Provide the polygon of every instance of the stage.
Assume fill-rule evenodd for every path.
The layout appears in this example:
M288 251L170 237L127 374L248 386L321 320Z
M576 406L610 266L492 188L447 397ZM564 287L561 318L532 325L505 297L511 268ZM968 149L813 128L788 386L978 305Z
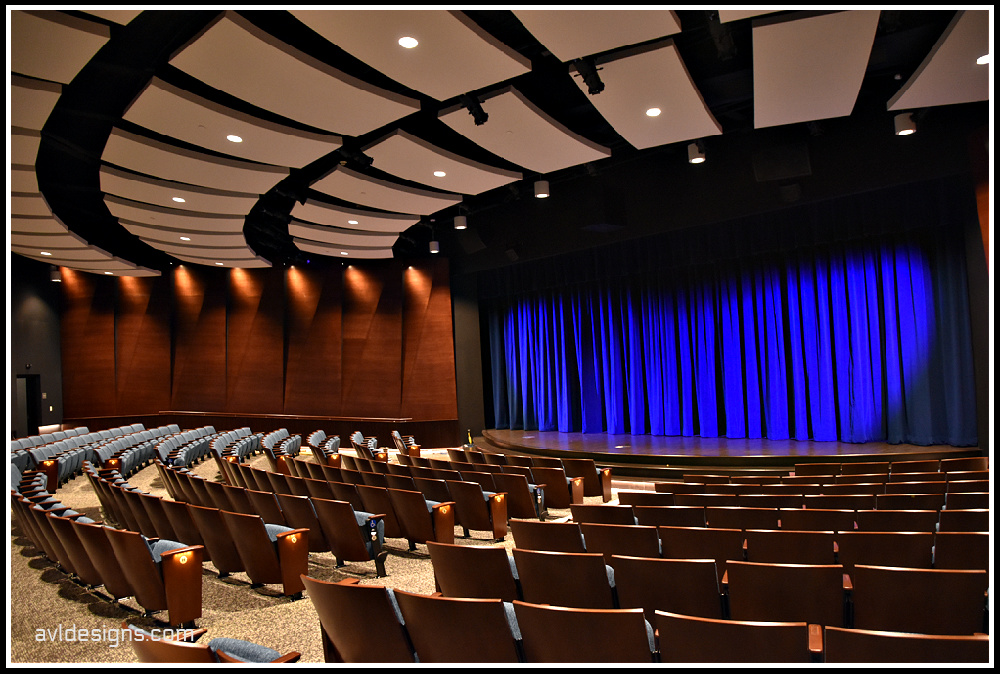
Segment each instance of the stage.
M487 429L483 431L483 440L494 449L506 453L575 458L593 458L599 465L616 467L616 474L666 478L668 473L745 470L767 472L783 472L793 470L796 463L816 463L919 460L983 455L979 447L956 447L945 445L924 446L881 443L855 443L757 439L706 438L699 437L637 435L618 435Z

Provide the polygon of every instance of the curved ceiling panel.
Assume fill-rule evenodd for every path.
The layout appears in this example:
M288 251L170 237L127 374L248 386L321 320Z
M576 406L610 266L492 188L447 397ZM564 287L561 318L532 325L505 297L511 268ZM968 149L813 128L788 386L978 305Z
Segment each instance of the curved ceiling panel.
M531 62L484 31L460 12L423 10L388 12L377 10L346 10L338 11L290 10L291 14L328 40L401 84L439 100L443 100L530 72ZM398 41L404 37L415 38L419 44L411 48L402 47Z
M10 213L15 215L30 216L51 216L52 212L41 193L15 193L11 192L9 197L10 199Z
M118 198L108 194L104 200L110 211L116 217L142 224L188 232L199 231L235 233L242 232L245 221L244 217L199 213L150 205Z
M34 166L37 156L41 136L39 131L34 129L12 127L10 131L9 144L12 164L30 166Z
M351 202L378 209L400 213L427 215L460 203L463 198L459 195L428 191L393 183L361 174L345 167L340 167L311 185L311 189Z
M41 130L58 101L62 91L62 86L56 83L32 79L11 74L10 103L10 122L12 126L35 130Z
M12 215L10 219L10 228L11 232L31 234L55 234L68 232L68 228L50 214L47 216L28 216Z
M175 147L118 129L113 129L101 158L106 162L159 178L224 190L263 194L289 174L287 169L248 163L240 160L222 158Z
M334 257L339 256L348 259L354 258L369 259L382 259L393 258L393 248L363 248L328 245L305 239L294 238L293 241L297 248L305 252Z
M107 194L152 205L176 209L216 214L247 215L257 202L257 195L215 190L182 183L159 180L142 176L108 166L102 166L100 171L101 191Z
M36 174L33 166L19 165L15 163L11 165L10 176L10 188L12 192L29 193L39 193Z
M84 12L121 25L126 25L142 12L142 10L135 10L85 9Z
M89 21L57 11L12 11L10 15L9 42L11 56L10 70L22 74L64 84L68 84L110 38L110 30L106 25Z
M606 88L598 95L588 95L588 99L619 134L635 147L640 149L721 134L723 130L708 108L690 76L673 41L669 40L665 43L627 51L608 60L598 60L600 77ZM589 87L575 73L573 79L585 94ZM657 107L661 112L656 116L649 116L646 111Z
M375 87L339 71L270 36L233 12L226 12L211 26L170 60L170 64L214 87L259 107L319 129L345 135L361 135L419 110L419 102Z
M726 23L754 17L775 12L776 10L728 10L720 9L718 11L720 23Z
M463 105L442 112L438 118L453 129L496 155L536 172L545 173L575 165L606 158L612 154L610 150L573 133L536 107L513 87L507 87L496 95L482 101L482 107L490 116L486 124L478 125Z
M342 228L375 232L399 233L420 221L418 216L387 213L379 213L324 204L308 199L304 204L296 203L291 211L291 215L296 218L317 224Z
M990 96L990 64L977 64L977 59L990 53L990 11L960 11L920 66L898 92L888 103L888 110L899 110L988 100Z
M404 131L399 130L364 148L365 153L372 157L379 169L401 178L462 194L474 195L522 179L521 173L488 166L442 149ZM435 173L443 173L438 177Z
M397 234L387 233L351 231L338 229L294 220L289 225L289 234L293 237L337 245L390 248L398 238Z
M172 85L155 77L126 111L124 118L155 132L224 154L262 163L295 168L300 168L341 147L340 137L302 131L262 120L215 103ZM229 137L239 137L239 141L230 141Z
M675 12L666 10L538 10L512 10L522 24L553 54L563 62L613 49L675 34L681 31L680 21Z
M205 248L228 248L245 247L247 244L242 232L230 233L215 233L207 231L188 231L160 228L133 222L124 219L120 222L129 232L145 240L155 247L167 252L168 246L182 246L187 245Z
M203 254L201 250L190 253L184 252L171 253L174 257L182 261L196 264L229 268L263 268L272 266L269 261L256 255L249 247L242 249L216 249L217 254L225 251L226 256L218 255L212 255L210 250Z
M795 16L755 20L753 27L753 47L754 127L761 128L851 115L869 61L880 15L880 10L844 11L796 19Z

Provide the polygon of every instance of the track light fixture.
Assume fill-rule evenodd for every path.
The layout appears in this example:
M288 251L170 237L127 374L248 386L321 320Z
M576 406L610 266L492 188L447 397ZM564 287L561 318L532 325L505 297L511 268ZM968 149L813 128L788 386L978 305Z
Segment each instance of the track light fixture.
M603 91L605 87L598 74L593 60L589 58L581 58L573 62L578 72L587 86L589 95L596 95Z
M547 198L550 194L548 181L544 180L539 180L534 183L534 194L536 198Z
M50 280L53 282L61 282L62 278L61 269L58 267L53 265L50 269Z
M429 244L429 249L430 253L435 254L439 253L440 249L439 242L435 240L431 240Z
M479 126L485 124L488 120L488 115L483 109L480 102L477 98L467 94L460 95L460 101L466 108L473 118L475 125Z
M895 135L910 135L916 132L916 124L913 118L913 113L900 113L895 116L894 121Z
M339 151L341 156L340 165L345 166L351 162L363 168L370 167L373 163L373 159L359 150L345 147L341 147Z
M700 140L690 143L688 146L688 159L689 163L696 164L705 162L706 158L703 144Z
M463 215L459 215L454 218L453 225L454 229L459 230L463 230L467 228L467 216Z

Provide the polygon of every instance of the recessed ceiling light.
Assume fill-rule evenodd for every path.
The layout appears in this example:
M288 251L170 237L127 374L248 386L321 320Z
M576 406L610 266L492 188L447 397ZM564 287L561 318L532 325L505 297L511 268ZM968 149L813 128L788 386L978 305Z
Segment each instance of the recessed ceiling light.
M341 251L340 254L346 256L348 255L348 252L344 251Z
M403 47L409 49L416 47L420 43L416 39L412 37L407 36L399 39L398 44Z
M439 171L434 171L433 174L436 177L444 177L447 175L446 172L438 170Z
M229 134L231 135L227 135L227 140L228 140L235 143L239 143L243 141L242 137L239 136L234 134Z
M181 235L180 240L185 241L191 241L190 237L182 236Z
M185 203L186 201L184 198L180 197L174 197L171 199L175 202L180 203Z
M352 225L356 225L360 223L356 220L348 220L348 224Z
M215 264L218 266L224 266L224 263L222 262L216 262Z
M105 271L104 274L107 275L114 275L113 272L109 271Z
M645 113L648 116L653 117L658 117L661 113L661 109L656 107L652 107L647 109Z
M990 57L989 53L979 57L976 61L978 65L988 65L990 62Z
M42 251L39 253L43 256L50 256L53 254L50 252L46 251Z

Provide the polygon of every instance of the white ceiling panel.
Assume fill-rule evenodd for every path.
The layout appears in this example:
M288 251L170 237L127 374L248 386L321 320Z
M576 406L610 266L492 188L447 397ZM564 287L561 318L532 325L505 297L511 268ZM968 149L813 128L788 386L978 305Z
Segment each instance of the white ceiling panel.
M531 61L494 38L458 11L420 10L389 12L377 10L289 10L299 20L336 45L401 84L439 100L443 100L530 72ZM403 36L415 38L419 44L409 49L400 46L397 41Z
M90 14L121 25L126 25L131 22L134 18L140 14L142 10L126 10L94 9L86 9L85 12Z
M467 109L461 105L441 113L438 117L448 126L496 155L536 172L545 173L572 166L609 157L610 150L573 133L534 105L513 87L509 87L481 102L483 109L490 117L484 125L477 125Z
M307 200L304 204L296 202L291 211L293 217L315 224L364 231L398 233L419 222L419 217L411 215L380 213L325 204L312 200Z
M342 230L294 220L289 224L289 234L294 237L336 245L391 248L398 238L398 234L392 233L366 232Z
M69 257L45 256L40 256L28 251L11 248L13 252L44 263L89 273L119 276L161 276L161 271L141 267L125 260L110 256L105 253L101 256L102 251L92 259L82 259Z
M681 31L680 22L675 12L663 9L655 10L600 9L584 10L566 10L562 9L546 10L521 9L512 11L524 26L554 55L564 62L613 49L675 34Z
M762 128L851 115L868 64L880 14L879 9L838 12L796 19L795 16L755 20L753 26L753 51L754 123L756 128Z
M112 195L108 195L103 198L111 213L118 218L145 225L184 231L205 231L219 233L235 233L242 232L245 221L245 217L198 213L149 205L139 202L121 199Z
M37 156L40 140L40 131L31 129L12 127L10 131L9 144L12 164L34 166Z
M721 127L706 106L700 93L695 86L672 39L661 44L639 48L618 54L613 60L597 60L598 73L605 86L604 91L588 98L614 129L636 148L640 149L721 134ZM574 73L573 78L583 92L587 93L587 86L579 75ZM646 111L655 107L662 111L657 117L647 116Z
M779 10L748 10L732 9L728 10L720 9L718 11L720 23L726 23L759 16L771 13Z
M990 64L980 65L976 62L979 57L990 54L990 11L959 11L925 59L897 94L890 99L887 106L889 110L898 110L982 101L990 99Z
M10 15L10 27L11 71L22 74L64 84L70 83L84 66L110 38L110 29L105 25L55 11L13 11Z
M11 165L10 174L10 190L13 192L34 193L39 191L36 174L33 166L19 165L15 163Z
M87 247L86 241L67 229L63 232L48 234L12 232L10 239L11 246L34 248L39 251L61 249L82 249Z
M195 264L227 268L266 268L272 266L270 262L265 259L255 255L248 247L245 252L240 251L243 257L235 257L223 258L219 256L212 256L204 257L192 254L176 253L171 253L172 256L185 262L189 262Z
M60 84L21 77L15 74L11 74L10 103L10 122L12 126L21 127L26 129L41 130L56 104L63 88Z
M153 247L172 255L179 254L208 259L211 258L216 261L253 259L257 256L250 250L245 241L237 241L235 245L224 245L221 240L217 243L213 240L201 243L191 242L184 242L177 239L170 241L161 240L162 237L149 237L139 236L143 241Z
M154 77L126 112L124 118L155 132L224 154L263 163L295 168L300 168L338 149L342 143L340 137L303 131L253 117L202 98ZM235 143L226 138L232 134L243 140Z
M59 234L68 232L68 228L60 221L50 215L46 217L36 216L24 216L12 215L9 222L11 232L35 234Z
M46 201L41 193L12 193L9 195L10 201L10 213L14 215L29 216L52 216L52 212Z
M12 251L25 254L40 260L55 264L66 262L85 262L89 263L106 262L116 259L106 252L96 247L81 245L77 247L57 248L53 246L42 248L12 243ZM42 256L38 253L41 249L53 254L49 256Z
M375 165L381 170L400 178L461 194L473 195L522 179L521 173L488 166L439 148L402 130L398 130L392 134L379 140L364 148L364 152L373 158ZM445 176L435 176L434 172L443 172Z
M264 194L288 174L288 169L249 163L241 160L222 158L175 147L115 128L112 132L101 158L106 162L159 178L178 181L223 190L259 194Z
M172 65L210 85L264 109L317 128L344 135L361 135L419 110L419 101L379 89L339 71L266 34L235 13L227 11L219 20L171 59Z
M312 189L350 202L397 213L428 215L461 202L463 196L452 194L423 190L386 181L359 173L345 167L339 167L326 176L310 185Z
M201 213L237 215L244 216L249 213L258 200L257 195L208 189L188 184L159 180L142 176L108 166L102 166L100 171L101 191L108 194L139 202L182 210L196 211ZM185 201L177 202L178 198Z
M363 248L329 245L304 239L294 238L293 243L302 251L349 260L353 258L368 259L391 259L394 255L392 248Z
M214 233L206 231L199 231L195 232L160 228L124 220L120 223L131 233L145 240L152 242L157 242L157 247L161 244L169 244L181 246L194 246L212 248L221 248L244 247L248 244L242 232L228 233ZM187 241L180 237L186 237Z

